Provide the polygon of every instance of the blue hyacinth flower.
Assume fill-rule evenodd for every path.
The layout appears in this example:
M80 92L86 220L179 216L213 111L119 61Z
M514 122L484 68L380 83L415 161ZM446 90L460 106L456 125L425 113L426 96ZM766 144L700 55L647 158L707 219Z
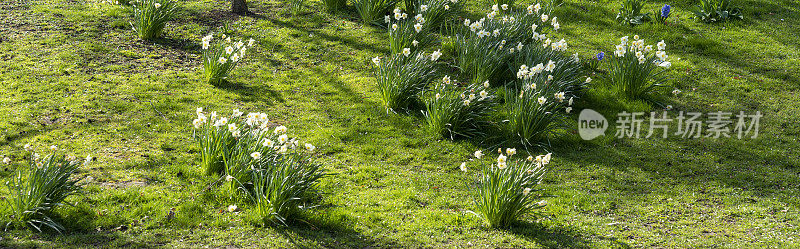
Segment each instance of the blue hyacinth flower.
M667 18L669 16L671 7L670 5L664 5L661 10L661 15L663 18Z
M604 57L604 51L603 53L602 51L598 53L596 57L598 61L601 61Z

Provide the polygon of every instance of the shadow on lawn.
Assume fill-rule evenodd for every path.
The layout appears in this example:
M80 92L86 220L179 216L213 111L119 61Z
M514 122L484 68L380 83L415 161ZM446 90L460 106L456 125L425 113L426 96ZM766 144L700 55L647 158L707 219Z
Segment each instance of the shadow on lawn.
M190 50L199 50L200 46L196 43L189 39L181 38L164 37L160 37L151 41L147 41L143 43L148 43L150 42L174 49L187 51Z
M223 80L221 83L214 85L217 87L224 90L235 93L241 96L241 100L247 102L261 102L270 106L275 101L282 103L286 101L281 94L273 89L268 85L252 86L236 81Z
M786 146L777 146L780 142L772 140L752 141L734 139L716 140L707 138L701 139L690 139L685 140L665 140L649 139L647 147L625 139L618 139L600 144L593 142L577 142L560 144L555 148L562 159L576 164L594 165L611 170L611 174L590 176L592 180L599 179L611 191L630 196L650 195L654 192L669 191L660 185L667 184L687 186L702 193L717 184L746 191L754 191L762 197L772 196L782 197L783 188L799 184L796 179L798 165L782 154L789 150ZM629 173L636 175L635 167L647 174L646 178L637 177L617 179L613 172ZM581 169L564 169L570 171Z
M336 36L327 34L323 32L315 32L315 37L320 37L326 40L331 41L335 41L339 42L356 50L364 51L365 50L374 53L386 54L389 53L388 49L383 47L379 47L362 42L362 41L342 36ZM309 32L313 31L313 28L309 28L298 26L292 22L288 22L280 20L274 18L270 18L262 14L258 13L254 13L249 16L261 20L265 20L270 22L283 28L295 30L299 30ZM319 26L319 23L314 23L314 25ZM313 21L316 18L312 18Z
M43 248L38 244L34 244L35 241L43 242L54 248L58 248L68 244L72 248L159 248L162 246L139 242L134 242L119 233L96 232L98 233L74 234L67 235L47 234L39 234L33 235L24 242L15 240L16 236L11 238L5 237L0 243L0 248ZM24 236L22 233L17 235Z
M12 131L16 133L8 134L2 134L4 137L4 139L0 140L0 146L5 146L18 140L23 140L29 137L35 137L40 134L49 132L58 128L54 125L48 125L50 126L40 127L33 126L15 127L14 129L10 129L7 131Z
M128 228L122 225L120 228L110 230L96 231L94 222L97 218L96 211L87 205L68 206L69 211L53 213L51 217L57 222L65 227L66 233L60 234L45 228L43 233L36 233L29 229L18 229L7 231L9 236L3 233L3 238L0 242L0 248L37 248L50 246L54 248L64 247L66 245L72 248L160 248L161 246L152 242L141 242L133 241L125 234L121 232ZM18 238L23 238L24 242L17 241ZM42 244L33 244L37 242Z
M340 77L333 72L327 72L317 67L310 68L315 76L323 78L319 82L333 88L337 91L335 95L341 98L345 98L345 103L359 103L356 105L343 107L336 104L326 105L322 105L325 112L329 114L329 118L339 120L346 123L347 131L343 135L350 137L357 137L361 139L358 133L371 129L370 125L363 123L364 120L359 120L357 116L352 116L352 113L371 113L366 121L369 123L373 122L372 118L379 122L378 120L387 120L385 123L405 132L409 132L418 128L412 123L403 116L422 116L419 108L413 109L406 113L402 111L395 113L386 109L384 105L379 100L366 95L354 90L354 88ZM335 99L331 100L323 98L319 102L326 101L341 102ZM322 94L331 95L328 92Z
M558 226L550 227L537 223L522 221L511 227L504 229L523 238L533 241L546 248L571 248L575 249L586 248L595 248L594 243L583 238L580 232L576 231L572 228ZM609 241L613 248L631 248L628 244L611 237L596 236L591 237L601 240L605 240Z
M337 90L340 94L344 94L349 100L349 102L356 103L363 103L369 106L376 106L381 105L377 101L369 98L356 91L349 85L344 81L334 72L328 72L324 71L318 67L311 67L310 69L312 70L314 75L322 78L321 83L329 85Z
M243 17L243 16L232 13L229 8L207 10L205 9L190 9L186 8L180 18L175 18L175 22L180 24L195 23L201 26L214 28L222 26L226 23L230 23L238 20Z
M318 248L322 247L329 248L395 248L399 247L396 242L367 237L346 224L357 222L348 217L342 217L338 218L325 215L303 215L306 217L301 217L301 221L296 221L288 227L276 227L275 229L290 241L294 247L301 248Z
M350 21L357 22L361 22L360 15L355 7L356 6L348 5L343 8L335 11L335 12L329 14L340 19L346 19Z

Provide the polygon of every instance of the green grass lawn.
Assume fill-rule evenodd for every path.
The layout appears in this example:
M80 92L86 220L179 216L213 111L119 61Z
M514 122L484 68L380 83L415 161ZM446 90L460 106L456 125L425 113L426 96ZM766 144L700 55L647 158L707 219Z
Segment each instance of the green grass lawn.
M552 142L553 161L542 185L551 196L541 218L530 218L508 229L491 229L466 211L474 208L469 187L473 175L459 171L459 164L481 146L480 141L440 139L425 133L421 116L389 113L380 103L370 58L388 54L387 30L360 24L352 7L339 14L324 13L321 1L309 1L301 14L292 14L288 4L274 0L250 0L251 17L231 15L228 1L182 0L180 15L166 27L162 40L140 41L129 27L130 11L120 6L72 0L0 1L0 153L22 163L25 143L42 150L54 144L69 152L98 157L95 163L78 171L85 190L58 211L59 220L70 230L63 235L17 230L1 232L0 247L133 247L207 247L456 248L470 247L509 248L582 248L629 247L686 248L709 247L736 248L800 248L800 141L800 18L800 4L794 0L733 0L744 9L745 20L703 25L689 11L696 1L650 1L649 11L671 3L674 19L666 26L646 24L634 27L617 24L614 19L620 1L602 2L568 0L555 11L562 25L555 37L567 39L571 52L587 57L601 51L611 54L620 36L638 34L651 44L664 39L673 66L669 72L670 85L662 91L667 103L679 111L764 113L758 139L619 139L608 136L585 142L576 135L577 111L572 113L569 134ZM224 212L232 202L212 185L218 178L202 174L198 150L190 139L196 107L227 113L234 109L268 112L271 121L288 127L290 133L317 145L316 155L332 175L321 182L319 206L286 227L251 223L246 205L241 213ZM257 42L226 86L212 86L202 81L200 38L223 27ZM621 110L649 110L644 104L621 100L599 88L590 88L575 109L592 108L611 117ZM466 15L477 16L488 8L478 0L469 2ZM0 181L6 182L15 172L16 166L1 165ZM671 97L672 88L683 92Z

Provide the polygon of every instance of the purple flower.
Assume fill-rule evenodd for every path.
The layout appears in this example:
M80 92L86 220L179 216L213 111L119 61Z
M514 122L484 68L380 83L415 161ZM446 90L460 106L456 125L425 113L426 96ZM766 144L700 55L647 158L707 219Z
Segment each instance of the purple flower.
M661 15L663 18L667 18L669 16L671 7L670 5L664 5L661 10Z
M604 51L603 53L602 51L598 53L596 57L598 61L601 61L604 57Z

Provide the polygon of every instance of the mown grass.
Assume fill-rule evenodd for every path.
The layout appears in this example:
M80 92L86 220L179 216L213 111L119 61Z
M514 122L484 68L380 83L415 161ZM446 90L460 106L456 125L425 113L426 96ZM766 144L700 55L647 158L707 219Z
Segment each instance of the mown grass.
M553 247L576 248L617 247L798 247L798 237L800 118L798 90L800 39L796 34L798 6L797 1L738 0L733 2L744 8L745 20L703 25L690 17L694 1L655 1L646 5L649 11L669 2L674 8L672 25L620 26L614 22L618 1L600 3L570 0L555 11L563 27L555 37L566 37L572 50L586 57L603 49L608 55L620 36L638 34L650 42L665 39L673 66L665 94L675 88L683 90L679 96L664 98L679 111L762 111L763 115L759 139L619 139L608 137L583 142L574 133L553 141L554 160L542 186L553 196L544 210L549 219L527 220L508 229L492 230L464 211L474 208L468 187L470 176L458 170L458 165L479 147L480 142L439 140L426 133L420 116L389 113L381 106L369 58L388 53L387 31L360 24L352 7L335 15L324 12L321 1L308 1L310 7L296 16L280 1L251 1L252 16L229 15L227 1L186 0L177 18L165 28L164 37L151 42L138 40L128 24L130 12L121 7L68 0L10 1L0 2L4 18L0 20L0 152L22 163L22 146L28 142L43 149L51 143L79 155L94 154L98 161L78 173L85 188L82 196L66 199L73 204L58 211L60 221L71 231L67 235L35 234L24 229L2 232L0 246L15 247L360 247ZM318 146L317 154L334 175L322 181L320 206L288 227L260 225L250 221L248 206L239 215L222 211L230 204L216 188L206 188L217 179L203 175L197 149L191 143L191 120L198 105L210 110L242 109L268 112L272 121L289 127L290 132ZM214 87L201 80L200 38L224 25L241 36L258 40L227 85ZM578 100L576 110L590 107L612 118L620 110L648 110L647 105L622 100L597 87ZM2 166L0 180L7 181L16 167ZM478 0L467 5L471 15L478 16Z

